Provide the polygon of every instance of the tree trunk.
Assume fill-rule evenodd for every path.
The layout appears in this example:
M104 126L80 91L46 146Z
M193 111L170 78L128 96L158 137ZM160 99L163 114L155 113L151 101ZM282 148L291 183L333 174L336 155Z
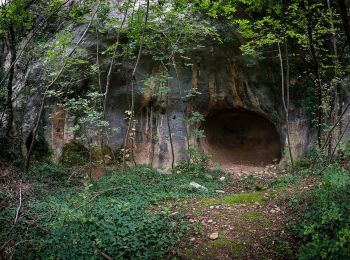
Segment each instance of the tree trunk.
M6 136L9 137L12 129L14 117L13 110L12 98L13 94L13 83L15 68L15 66L11 66L9 72L9 76L7 86L7 97L6 108L8 116L7 120L6 131ZM11 61L10 65L14 63L16 59L16 45L15 32L12 26L10 26L8 34L8 40L9 52L11 56Z
M27 155L25 159L24 168L24 172L27 173L29 169L32 152L35 142L40 122L42 118L43 113L47 95L47 91L51 89L51 88L58 80L60 78L68 63L69 59L75 52L82 42L91 26L94 18L98 10L99 6L99 4L96 9L93 13L89 23L85 29L83 33L74 47L67 56L66 59L63 64L56 77L48 84L44 90L43 97L40 106L36 122L35 123L33 130L33 137L30 144Z
M316 79L315 80L315 91L317 98L317 133L318 145L320 149L322 146L322 134L323 114L323 107L322 109L323 102L323 98L321 81L320 76L320 62L317 56L316 48L315 48L313 36L312 31L312 29L309 20L308 22L307 29L307 33L309 44L309 46L313 62L314 71Z
M289 80L290 72L289 61L288 46L286 40L285 42L285 48L286 66L286 90L287 98L285 111L286 113L286 123L287 129L286 127L289 147L289 151L291 163L294 168L294 160L293 155L291 149L290 133L289 122L289 117L290 99L290 87Z
M166 98L167 107L166 110L167 128L168 127L169 138L171 150L172 159L171 164L172 169L174 168L175 160L174 148L172 135L170 123L169 112L169 104L170 106L169 99L169 93Z
M342 104L340 96L340 85L338 82L333 90L332 88L332 94L334 94L330 104L330 109L328 119L329 125L333 125L337 118L340 114L342 110ZM337 48L337 38L336 38L334 22L333 14L330 0L326 0L327 4L328 11L330 15L330 23L332 31L332 46L333 50L332 50L334 57L333 56L334 70L334 76L337 77L339 76L338 69L339 64ZM330 141L328 145L328 156L331 156L332 152L332 141ZM342 129L342 125L340 122L339 127L339 136L341 135ZM331 133L330 140L332 140L333 139L332 135Z
M292 166L294 166L294 162L291 149L290 135L289 130L289 87L287 87L287 105L285 99L284 80L285 82L284 75L284 68L283 64L282 53L279 41L277 44L278 48L280 62L281 74L281 81L282 99L283 107L285 112L286 120L286 131L288 146L288 148L290 159ZM289 63L288 66L287 72L289 75ZM286 56L288 59L287 54L287 48L286 51ZM287 83L287 86L289 86L289 83ZM288 76L287 79L289 81Z
M349 18L347 13L347 9L346 5L345 0L338 0L339 8L343 25L344 31L346 35L347 41L350 50L350 29Z
M132 124L133 126L134 114L134 86L136 82L136 78L135 77L137 68L142 54L143 44L145 33L146 28L148 21L149 14L150 2L151 1L147 0L146 11L146 15L145 17L144 24L141 36L141 40L138 54L137 58L131 77L131 105L131 109L130 107L131 114L129 120L127 131L125 137L123 155L122 170L124 171L126 167L126 152L129 141L129 137Z

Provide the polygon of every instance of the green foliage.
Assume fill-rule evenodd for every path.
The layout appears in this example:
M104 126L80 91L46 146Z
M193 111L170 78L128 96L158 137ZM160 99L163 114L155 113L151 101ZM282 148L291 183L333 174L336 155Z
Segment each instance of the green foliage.
M82 165L88 162L89 156L89 152L85 147L80 144L76 143L70 143L72 144L67 144L63 146L62 152L62 156L61 161L64 165L71 166L75 166Z
M71 185L78 184L74 182L69 183L68 180L71 173L71 169L67 166L60 164L55 164L47 162L41 161L40 163L38 162L34 163L30 171L26 177L29 182L33 182L36 185L41 185L41 188L45 186L47 187L52 186L51 189L59 189L66 186L67 184Z
M190 147L187 152L188 152L189 161L185 160L180 160L174 170L177 173L186 173L194 175L202 175L209 171L210 165L210 158L211 158L209 154L200 151L195 147Z
M0 148L1 146L0 155L0 167L3 163L4 165L11 164L18 167L19 166L23 163L22 158L15 146L13 142L0 133Z
M287 174L282 176L272 183L272 186L276 188L279 188L288 186L292 184L296 184L300 183L301 179L300 174L299 172L298 175L292 174Z
M167 85L168 81L173 78L167 73L163 72L160 73L156 75L153 75L147 78L144 83L144 87L143 91L146 92L150 92L151 96L156 97L163 97L168 95L170 90L168 86Z
M300 218L295 227L296 234L302 240L302 244L299 250L299 259L348 259L350 256L350 220L349 216L350 200L350 179L349 172L336 165L331 165L326 170L322 179L321 185L313 191L309 193L300 206L304 209Z
M225 0L219 0L215 1L209 0L197 0L193 1L198 5L199 10L204 11L209 17L213 18L217 18L221 16L230 15L234 14L236 11L236 5L231 2L233 1Z
M104 177L94 184L86 184L82 187L69 189L65 187L66 179L69 174L66 168L56 165L45 165L30 174L44 176L47 181L54 180L55 186L59 185L61 189L54 189L50 195L43 196L39 194L28 204L13 232L13 240L17 245L14 258L26 255L33 258L56 259L97 258L102 260L102 252L116 259L148 259L163 258L167 256L172 245L178 241L187 230L187 226L179 216L173 215L166 209L159 211L153 206L165 200L197 196L204 196L202 192L191 189L189 183L195 181L204 185L208 188L210 192L204 194L211 194L222 185L217 176L213 179L185 174L169 175L161 174L148 167L138 167ZM7 216L0 212L0 221L6 221L14 212ZM47 193L47 186L40 186ZM55 183L60 179L62 180L62 184ZM35 225L28 228L34 221ZM6 235L1 230L0 235ZM17 243L24 240L27 242Z
M174 66L173 61L176 56L186 54L187 52L203 48L202 43L209 38L215 40L219 40L216 28L205 19L200 19L196 18L196 10L189 0L176 1L172 0L166 0L161 4L155 4L151 5L151 10L147 29L151 31L151 34L147 34L144 39L145 47L144 53L151 55L154 60L168 62ZM133 25L130 36L136 35L136 41L139 36L137 36L138 22L132 21L132 25ZM134 31L137 33L132 33Z
M337 149L336 159L340 162L348 163L350 156L350 142L348 141L341 141L339 144L338 151ZM349 166L348 164L347 166Z
M21 30L25 29L28 30L32 28L33 22L33 17L29 10L28 5L29 1L25 0L12 0L5 6L0 9L0 36L6 34L10 27L15 28Z
M192 112L189 118L188 117L188 121L189 125L195 125L200 123L204 121L205 121L204 117L201 113L197 112Z

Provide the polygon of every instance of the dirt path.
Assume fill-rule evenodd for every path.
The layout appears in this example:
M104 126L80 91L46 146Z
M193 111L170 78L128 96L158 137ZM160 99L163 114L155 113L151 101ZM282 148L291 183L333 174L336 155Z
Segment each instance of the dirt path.
M283 172L279 172L275 167L269 167L250 172L241 171L241 174L227 175L228 182L224 191L219 191L219 195L211 198L198 199L177 203L171 211L184 215L191 224L193 232L183 240L177 255L182 259L294 259L293 246L294 242L286 229L286 223L290 215L287 205L290 198L310 187L306 183L302 185L275 185Z

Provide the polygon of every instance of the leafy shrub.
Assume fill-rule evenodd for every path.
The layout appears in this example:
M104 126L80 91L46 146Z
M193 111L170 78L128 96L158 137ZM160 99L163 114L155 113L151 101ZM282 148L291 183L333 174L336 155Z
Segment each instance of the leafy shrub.
M28 180L32 182L34 181L36 182L40 182L41 184L45 183L50 185L53 186L59 186L66 185L70 175L71 171L71 169L65 165L52 163L48 162L43 162L39 164L40 163L33 164L33 165L27 177Z
M350 169L349 165L350 153L350 142L348 141L342 141L344 142L340 142L337 152L336 156L336 160L341 164L347 168L348 170Z
M275 180L272 184L272 187L278 188L285 187L291 184L299 183L301 180L301 179L300 175L286 174L284 175L283 175L279 178Z
M304 209L303 213L297 223L296 228L297 235L302 239L302 245L299 250L299 259L350 259L350 217L349 213L350 205L350 178L349 173L339 166L333 165L326 169L322 182L319 188L308 194L302 205Z
M178 162L176 168L175 167L175 172L181 173L185 173L184 172L196 175L208 172L209 171L210 163L210 159L211 159L209 154L202 152L195 148L191 147L188 151L189 161L185 160L182 160Z
M1 133L1 127L0 129L0 148L1 146L0 153L0 164L2 164L6 165L11 164L18 167L22 165L23 161L21 156L15 144L16 144L17 140L11 140ZM13 143L10 142L12 141Z
M63 147L62 154L62 158L61 160L64 165L71 166L82 165L88 162L89 155L89 151L83 145L76 143L70 143L72 144L67 144Z

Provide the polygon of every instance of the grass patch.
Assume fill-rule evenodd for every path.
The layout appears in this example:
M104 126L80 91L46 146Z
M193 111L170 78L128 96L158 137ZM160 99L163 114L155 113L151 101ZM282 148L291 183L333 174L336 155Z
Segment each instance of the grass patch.
M267 219L265 215L263 213L255 211L248 211L250 212L245 212L242 214L242 218L244 222L245 221L249 222L250 225L248 226L254 225L251 227L254 227L256 229L263 228L267 228L272 226L273 225L273 221L271 219ZM248 230L244 230L241 232L248 232Z
M204 206L209 206L217 204L224 205L230 205L241 204L250 205L256 203L262 203L266 200L264 197L263 193L258 192L254 192L252 193L247 193L235 194L226 196L219 198L206 198L202 199L200 203Z
M250 211L252 212L246 212L242 214L242 218L245 220L252 221L256 221L260 220L264 218L264 215L260 212L254 211Z
M291 185L297 185L301 183L302 178L300 175L286 174L285 174L273 182L272 185L273 188L283 188L287 187Z
M214 241L210 241L206 243L195 249L188 250L185 254L185 259L209 259L207 258L214 259L212 258L218 259L219 256L224 253L226 255L232 258L238 258L246 248L246 242L238 241L231 240L225 237L223 237Z
M227 249L231 252L229 253L235 253L233 254L238 255L246 248L245 243L244 243L240 241L234 241L227 238L220 238L220 239L213 241L212 241L208 243L208 247L214 249Z
M222 200L224 204L232 205L233 204L247 204L262 203L264 200L263 194L258 192L254 192L256 193L244 193L231 195L223 198Z

